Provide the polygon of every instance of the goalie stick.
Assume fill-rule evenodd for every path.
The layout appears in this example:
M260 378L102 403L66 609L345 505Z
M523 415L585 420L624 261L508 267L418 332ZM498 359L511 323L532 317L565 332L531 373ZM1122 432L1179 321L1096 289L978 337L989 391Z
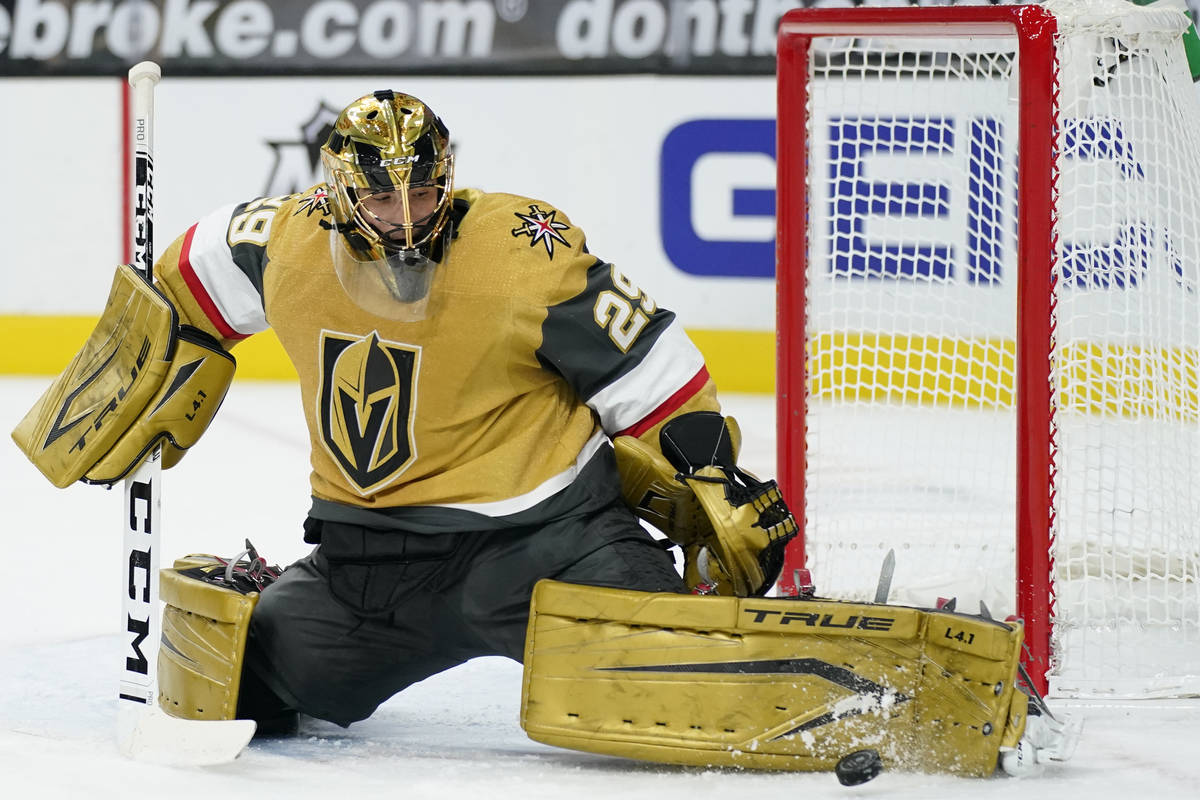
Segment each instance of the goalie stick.
M159 570L161 535L161 447L155 447L151 455L124 480L122 583L122 630L125 643L118 704L118 748L127 757L173 765L213 765L234 760L253 736L256 723L246 720L212 721L184 720L167 715L158 707L156 669L161 633L161 612L159 606ZM130 140L134 170L132 245L133 265L151 281L153 274L153 91L162 74L158 65L147 61L134 65L127 76L131 90Z

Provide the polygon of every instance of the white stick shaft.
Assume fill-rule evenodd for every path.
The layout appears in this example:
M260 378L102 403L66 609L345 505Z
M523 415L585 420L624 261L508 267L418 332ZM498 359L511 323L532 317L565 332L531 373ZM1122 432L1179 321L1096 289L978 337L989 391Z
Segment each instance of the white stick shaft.
M159 563L162 538L161 489L161 448L157 448L125 481L123 523L122 598L124 648L118 709L118 745L121 752L131 758L177 765L205 765L226 763L236 758L254 734L255 722L248 720L197 721L169 717L158 708L157 661L161 637L161 614L159 608ZM153 279L153 212L154 88L162 74L157 64L143 61L129 70L129 82L132 89L130 140L134 165L133 228L131 232L133 263L149 279Z
M158 65L152 62L141 62L130 69L128 78L131 89L131 142L133 150L134 182L132 248L133 266L151 279L153 272L153 168L154 146L154 89L161 77L161 71Z
M121 709L152 706L156 703L156 663L160 633L158 577L159 546L161 542L160 485L161 468L160 449L156 449L124 482L122 585L122 624L124 647L119 697ZM153 260L153 92L161 74L159 67L151 62L141 62L129 71L129 82L132 88L130 145L132 150L134 173L132 249L134 266L151 279ZM128 720L121 722L120 738L125 739Z
M157 701L156 673L161 623L159 611L159 554L161 539L161 470L160 449L156 447L147 460L124 480L124 490L122 582L122 631L123 647L119 696L121 708L145 708L154 706Z

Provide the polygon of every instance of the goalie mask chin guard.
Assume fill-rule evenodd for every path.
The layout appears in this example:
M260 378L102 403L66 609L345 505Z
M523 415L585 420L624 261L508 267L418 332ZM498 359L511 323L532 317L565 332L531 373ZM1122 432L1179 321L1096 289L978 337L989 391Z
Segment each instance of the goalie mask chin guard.
M334 223L329 239L335 271L346 293L364 310L385 318L414 322L430 315L436 269L446 262L453 233L451 215L453 187L453 163L447 127L423 102L411 96L387 90L359 98L342 111L320 152Z

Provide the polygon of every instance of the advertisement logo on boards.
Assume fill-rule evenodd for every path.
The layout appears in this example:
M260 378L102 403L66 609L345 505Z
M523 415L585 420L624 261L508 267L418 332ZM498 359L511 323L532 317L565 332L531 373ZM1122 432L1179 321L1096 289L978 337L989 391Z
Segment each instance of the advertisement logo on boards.
M860 115L824 118L815 144L824 173L813 176L810 227L823 251L817 253L831 276L873 279L955 281L982 286L997 285L1015 265L1017 201L1013 126L987 114ZM665 253L676 268L696 276L773 278L775 258L775 121L770 119L701 119L682 122L664 136L660 165L660 233ZM1167 264L1177 284L1191 291L1200 287L1188 273L1166 226L1151 218L1146 208L1118 208L1103 230L1082 230L1073 209L1063 209L1060 221L1063 284L1080 289L1127 289L1141 285L1155 261ZM1110 170L1130 188L1147 180L1138 149L1119 120L1103 117L1064 119L1061 169ZM961 163L962 153L976 154Z
M532 14L528 0L192 0L102 2L64 2L60 0L21 0L0 3L0 75L114 75L114 70L147 58L160 63L167 75L425 74L459 75L565 74L577 71L617 73L655 72L768 75L774 71L777 26L789 6L842 4L845 0L688 0L540 0Z
M660 218L662 243L669 260L681 271L699 276L773 277L775 252L775 121L771 119L698 119L683 122L668 132L662 144L660 162Z
M324 180L320 160L320 149L332 130L339 111L321 100L307 120L299 125L299 135L297 139L277 141L266 141L273 151L274 161L263 195L273 197L279 197L302 191Z

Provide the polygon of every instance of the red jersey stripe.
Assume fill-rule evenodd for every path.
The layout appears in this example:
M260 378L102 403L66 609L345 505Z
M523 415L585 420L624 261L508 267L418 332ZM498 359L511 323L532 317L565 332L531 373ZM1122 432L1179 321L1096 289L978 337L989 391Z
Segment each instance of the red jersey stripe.
M616 436L628 435L636 437L650 429L660 422L667 418L700 390L709 381L709 374L703 365L700 370L686 383L643 419L629 427L617 433Z
M179 272L192 295L223 339L239 340L247 338L249 334L242 334L233 329L223 316L196 273L190 262L190 253L192 241L197 225L193 224L186 232L179 257Z

